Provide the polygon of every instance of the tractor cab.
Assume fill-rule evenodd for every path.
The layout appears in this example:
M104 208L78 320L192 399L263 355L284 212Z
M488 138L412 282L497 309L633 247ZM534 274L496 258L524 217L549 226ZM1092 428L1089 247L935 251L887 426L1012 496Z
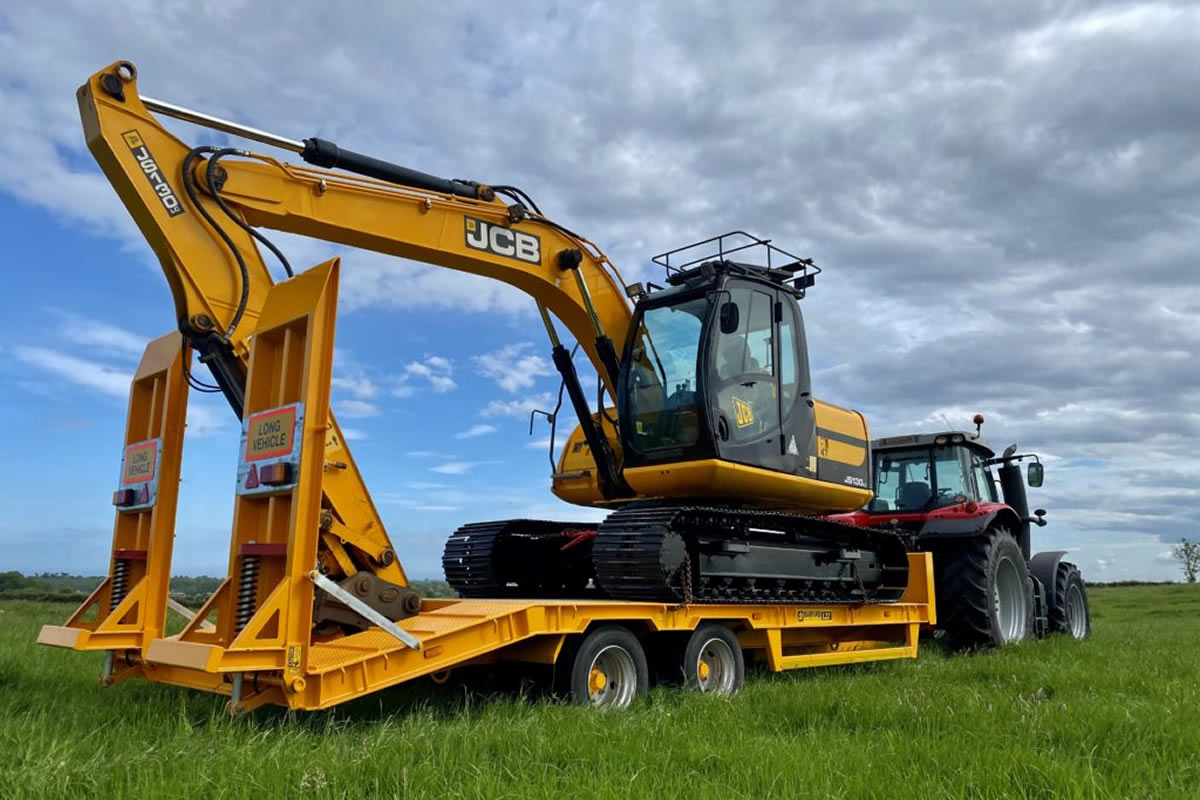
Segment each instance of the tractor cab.
M873 442L874 498L866 508L869 513L923 512L972 500L978 502L998 502L998 494L990 464L995 454L983 439L964 432L941 433L890 437Z
M978 433L950 432L889 437L872 441L874 497L865 510L869 513L914 514L965 503L1004 503L1016 509L1025 509L1027 502L1019 470L1012 461L1032 458L1027 471L1027 483L1034 488L1043 485L1043 465L1032 455L1015 456L1015 445L998 458L986 441ZM1001 463L1001 474L999 482L991 469ZM997 482L1003 494L997 492Z
M891 525L915 534L917 546L925 546L933 539L970 533L999 519L1014 536L1026 558L1031 557L1030 525L1044 526L1044 510L1030 512L1025 486L1042 487L1044 468L1035 454L1018 454L1015 443L998 456L978 432L955 431L887 437L872 441L874 497L864 508L846 520L869 526ZM1026 476L1022 476L1019 463L1029 459ZM983 416L975 416L976 426L982 426Z

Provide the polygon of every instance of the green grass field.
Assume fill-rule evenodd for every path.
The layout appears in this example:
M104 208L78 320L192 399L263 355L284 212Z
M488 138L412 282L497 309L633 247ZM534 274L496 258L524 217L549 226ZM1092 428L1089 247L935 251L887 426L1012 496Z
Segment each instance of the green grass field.
M0 604L0 798L93 798L506 797L937 798L1200 798L1200 589L1199 585L1107 588L1093 590L1094 638L1084 644L1058 638L974 656L952 656L930 642L916 661L749 676L744 692L729 699L658 689L629 711L604 713L483 688L486 684L403 687L330 712L296 715L267 710L230 720L215 696L136 681L101 690L96 680L101 658L34 645L40 624L61 621L70 611L62 604L7 602Z

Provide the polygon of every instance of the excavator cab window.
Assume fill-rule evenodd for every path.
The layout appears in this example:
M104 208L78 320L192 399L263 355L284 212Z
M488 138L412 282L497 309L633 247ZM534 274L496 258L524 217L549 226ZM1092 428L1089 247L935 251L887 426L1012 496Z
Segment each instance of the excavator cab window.
M690 447L698 442L700 421L697 400L699 352L710 303L706 295L681 302L647 309L641 317L632 347L629 378L626 384L626 396L632 424L631 439L634 448L643 452L665 448Z
M737 326L733 331L720 330L715 341L716 379L713 389L720 437L741 445L767 436L777 436L779 431L779 405L777 393L773 328L775 299L772 294L746 286L736 286L728 290L728 302L738 306Z

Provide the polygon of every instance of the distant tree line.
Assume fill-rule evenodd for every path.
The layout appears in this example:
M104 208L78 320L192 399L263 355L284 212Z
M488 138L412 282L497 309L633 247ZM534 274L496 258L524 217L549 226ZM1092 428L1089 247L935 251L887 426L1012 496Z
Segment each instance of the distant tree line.
M79 576L62 573L43 573L27 576L18 571L0 572L0 600L22 600L79 603L101 583L103 576ZM223 579L209 576L174 576L170 582L170 593L173 598L184 605L194 609L199 608L219 586ZM426 597L456 597L452 588L443 581L411 581L413 588Z

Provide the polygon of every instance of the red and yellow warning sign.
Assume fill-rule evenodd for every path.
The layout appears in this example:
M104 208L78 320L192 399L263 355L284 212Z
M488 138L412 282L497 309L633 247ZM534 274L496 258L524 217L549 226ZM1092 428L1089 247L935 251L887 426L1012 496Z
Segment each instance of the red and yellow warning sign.
M149 440L131 444L126 447L121 478L121 484L125 486L153 481L156 475L158 452L158 440Z
M297 413L297 406L291 405L252 414L247 421L245 455L245 461L249 462L289 455L293 451Z

